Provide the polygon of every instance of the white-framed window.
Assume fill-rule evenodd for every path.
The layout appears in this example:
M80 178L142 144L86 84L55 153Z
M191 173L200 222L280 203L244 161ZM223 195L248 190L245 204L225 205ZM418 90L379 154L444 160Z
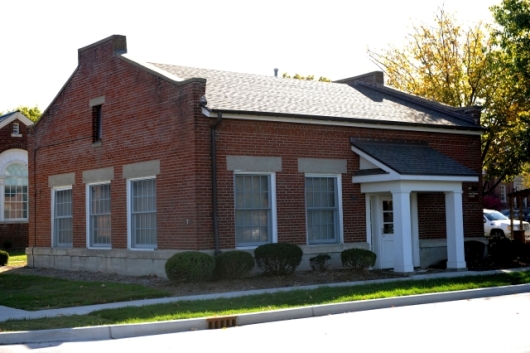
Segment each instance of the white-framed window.
M338 243L341 241L342 229L342 214L341 175L315 174L305 174L306 219L308 244L323 244Z
M235 225L236 247L252 247L277 241L276 240L275 173L242 173L239 172L234 174L235 216Z
M507 202L506 193L506 186L502 184L500 186L499 184L500 197L500 201L504 203Z
M72 186L67 187L60 187L52 189L52 224L53 246L56 247L73 247L73 224L72 201Z
M87 204L87 247L92 248L111 248L111 192L110 194L111 187L110 182L101 183L87 184L87 198L86 196Z
M148 249L152 250L157 248L157 224L156 191L156 177L150 177L148 178L129 179L127 183L128 195L128 230L129 236L128 238L129 248L134 249Z
M4 171L5 178L4 185L4 220L7 221L28 220L28 170L26 166L20 163L10 163Z

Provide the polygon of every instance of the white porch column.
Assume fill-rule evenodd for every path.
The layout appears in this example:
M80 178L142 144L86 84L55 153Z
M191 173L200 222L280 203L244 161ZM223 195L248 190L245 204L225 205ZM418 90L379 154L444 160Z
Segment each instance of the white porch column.
M463 219L462 198L462 190L457 190L459 191L445 192L446 216L447 246L447 253L448 257L447 266L448 269L466 269L466 264L465 260L464 247Z
M392 192L393 206L394 236L394 245L395 255L394 272L409 273L414 271L413 263L412 242L411 216L410 212L411 208L410 201L410 192L405 192L400 191L396 192Z

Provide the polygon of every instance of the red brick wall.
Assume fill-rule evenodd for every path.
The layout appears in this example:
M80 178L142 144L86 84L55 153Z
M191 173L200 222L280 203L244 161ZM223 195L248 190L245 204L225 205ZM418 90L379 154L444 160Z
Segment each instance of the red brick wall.
M298 172L298 158L330 158L347 160L347 174L342 174L342 188L344 235L344 242L366 242L365 199L361 193L359 184L352 184L353 173L359 169L359 157L351 151L349 137L401 139L429 142L429 145L479 173L481 169L480 156L480 136L472 136L357 128L309 125L269 122L254 122L224 119L218 129L218 160L219 204L221 247L231 248L235 246L233 172L226 170L226 155L262 156L282 156L282 171L276 173L276 186L278 233L279 241L306 244L304 173ZM418 205L420 216L420 238L445 238L445 197L443 193L435 194L424 194L418 195ZM482 236L483 232L482 227L482 201L480 196L469 200L467 191L463 193L464 231L466 237ZM476 183L464 183L463 188L471 185L480 189L480 181Z
M197 190L198 180L209 178L209 174L202 169L201 161L195 164L195 155L206 154L203 159L208 159L208 138L195 138L194 125L206 125L209 121L200 114L199 97L204 94L204 82L194 81L178 87L111 54L113 44L109 41L96 48L91 48L82 53L79 67L34 129L30 141L30 189L34 192L30 208L30 246L51 247L51 191L48 185L48 176L66 173L75 173L75 184L73 188L74 247L86 247L85 185L82 179L82 171L114 166L114 178L111 182L112 248L127 248L126 180L122 176L122 165L160 159L160 173L157 178L158 248L195 249L205 236L212 242L211 221L207 222L203 219L212 212L209 203L199 205L195 198L203 196ZM92 111L89 100L105 95L105 102L102 107L103 134L101 147L92 147Z
M122 175L122 165L132 163L160 159L161 174L157 176L158 249L213 249L211 193L210 124L216 120L202 116L198 103L205 90L205 82L195 81L177 86L112 55L112 46L109 42L82 52L80 66L33 131L29 149L31 203L30 212L30 246L51 246L51 193L47 176L75 172L73 191L74 247L86 247L85 186L81 177L84 170L114 167L114 179L111 183L112 248L127 248L126 182ZM363 137L428 141L430 146L480 173L480 136L397 131L348 127L307 125L289 123L248 121L224 119L217 129L217 158L220 244L222 248L233 248L235 244L234 215L233 172L227 171L226 156L276 156L282 158L282 171L276 174L277 215L279 241L306 244L304 174L298 172L298 158L331 158L347 160L347 173L342 175L344 242L366 242L365 207L364 195L360 193L360 185L351 183L353 173L359 169L359 157L351 151L349 137ZM465 236L479 236L482 232L481 199L471 200L464 198ZM103 137L101 147L92 147L92 115L88 100L105 95L103 107ZM445 218L444 207L434 206L431 198L421 196L419 205L424 219ZM430 225L420 229L420 237L445 237L445 233L432 233ZM481 182L471 184L479 187Z

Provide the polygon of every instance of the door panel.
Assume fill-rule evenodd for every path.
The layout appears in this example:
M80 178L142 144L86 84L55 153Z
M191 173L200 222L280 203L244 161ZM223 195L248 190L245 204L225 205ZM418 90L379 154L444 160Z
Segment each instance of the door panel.
M393 268L395 259L394 246L394 223L393 204L391 198L381 198L381 210L380 214L381 226L380 230L381 248L381 268Z

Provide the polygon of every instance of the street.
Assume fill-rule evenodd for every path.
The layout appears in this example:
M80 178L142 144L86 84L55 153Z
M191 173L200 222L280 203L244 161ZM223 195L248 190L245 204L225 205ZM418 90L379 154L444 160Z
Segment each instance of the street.
M77 342L0 346L0 353L34 352L122 352L148 352L153 349L159 352L172 352L192 350L198 352L384 352L482 352L508 353L530 352L530 293L514 295L383 309L321 317L262 324L218 330L199 331L115 340L88 342Z

